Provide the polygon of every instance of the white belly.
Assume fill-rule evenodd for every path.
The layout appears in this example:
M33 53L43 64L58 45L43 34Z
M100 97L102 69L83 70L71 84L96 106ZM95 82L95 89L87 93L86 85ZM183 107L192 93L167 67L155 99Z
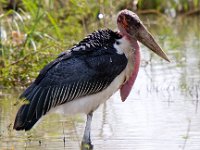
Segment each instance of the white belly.
M123 83L125 78L125 71L122 71L111 83L107 88L100 92L95 94L79 98L61 105L54 108L50 110L50 112L54 112L58 113L67 114L86 113L87 114L93 110L97 109L98 106L108 100L120 87Z

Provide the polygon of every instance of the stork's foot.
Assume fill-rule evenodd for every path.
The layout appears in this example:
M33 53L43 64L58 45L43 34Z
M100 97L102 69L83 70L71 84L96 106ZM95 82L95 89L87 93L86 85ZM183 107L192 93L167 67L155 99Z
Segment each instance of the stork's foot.
M93 145L91 143L87 143L83 142L81 144L81 150L93 150Z

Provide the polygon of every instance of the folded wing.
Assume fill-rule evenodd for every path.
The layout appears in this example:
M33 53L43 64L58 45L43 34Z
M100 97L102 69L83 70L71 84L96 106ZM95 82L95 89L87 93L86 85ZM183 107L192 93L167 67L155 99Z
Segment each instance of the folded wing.
M20 98L28 100L28 104L22 105L17 114L14 126L15 130L27 130L31 129L34 124L39 120L41 116L46 114L50 109L67 102L75 100L80 97L85 97L83 96L94 94L108 87L110 83L114 80L114 78L122 72L126 66L127 62L125 55L120 55L116 53L114 48L110 47L109 49L102 49L86 51L76 52L72 52L72 51L64 53L55 60L47 65L40 73L34 82L27 88Z

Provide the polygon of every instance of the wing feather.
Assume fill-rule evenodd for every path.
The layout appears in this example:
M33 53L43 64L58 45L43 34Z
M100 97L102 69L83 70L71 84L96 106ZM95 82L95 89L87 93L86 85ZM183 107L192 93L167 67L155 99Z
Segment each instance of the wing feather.
M53 100L55 92L55 87L54 85L51 89L50 98L51 99L47 100L47 111L49 111L52 105L52 103L54 99Z
M60 91L60 87L56 87L54 96L52 104L53 108L54 107L57 105L58 99L58 95Z
M44 100L44 104L42 108L42 114L46 114L48 105L48 101L51 101L50 96L51 98L51 88L52 90L51 85L48 89L46 96Z
M66 96L67 86L62 86L64 87L63 92L63 96L62 94L61 100L59 104L65 103L63 102L65 101L67 94Z
M58 100L58 104L61 104L64 91L64 86L61 86L60 94L59 95Z
M72 98L70 99L75 99L77 95L77 88L79 84L79 82L75 83L77 84L74 84L72 95Z
M36 91L32 99L32 102L30 102L29 110L27 115L28 117L27 116L27 121L30 121L35 113L35 109L38 101L38 99L40 96L42 92L41 88L42 90L42 87L39 87Z
M36 118L40 118L42 115L43 110L42 110L45 98L48 91L47 89L43 89L43 90L38 100L38 102L36 106L36 110L35 108L36 112Z
M28 100L33 98L35 94L39 87L40 86L35 86L31 92L29 92L29 95L22 97L25 98Z

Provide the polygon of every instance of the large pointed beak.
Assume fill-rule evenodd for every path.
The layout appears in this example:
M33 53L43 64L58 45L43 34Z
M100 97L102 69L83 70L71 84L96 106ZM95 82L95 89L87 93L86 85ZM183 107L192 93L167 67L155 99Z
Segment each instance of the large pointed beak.
M146 29L144 25L141 26L143 27L141 27L136 35L136 39L146 46L159 56L169 62L170 62L169 58L167 56L160 46L157 44L150 32Z

